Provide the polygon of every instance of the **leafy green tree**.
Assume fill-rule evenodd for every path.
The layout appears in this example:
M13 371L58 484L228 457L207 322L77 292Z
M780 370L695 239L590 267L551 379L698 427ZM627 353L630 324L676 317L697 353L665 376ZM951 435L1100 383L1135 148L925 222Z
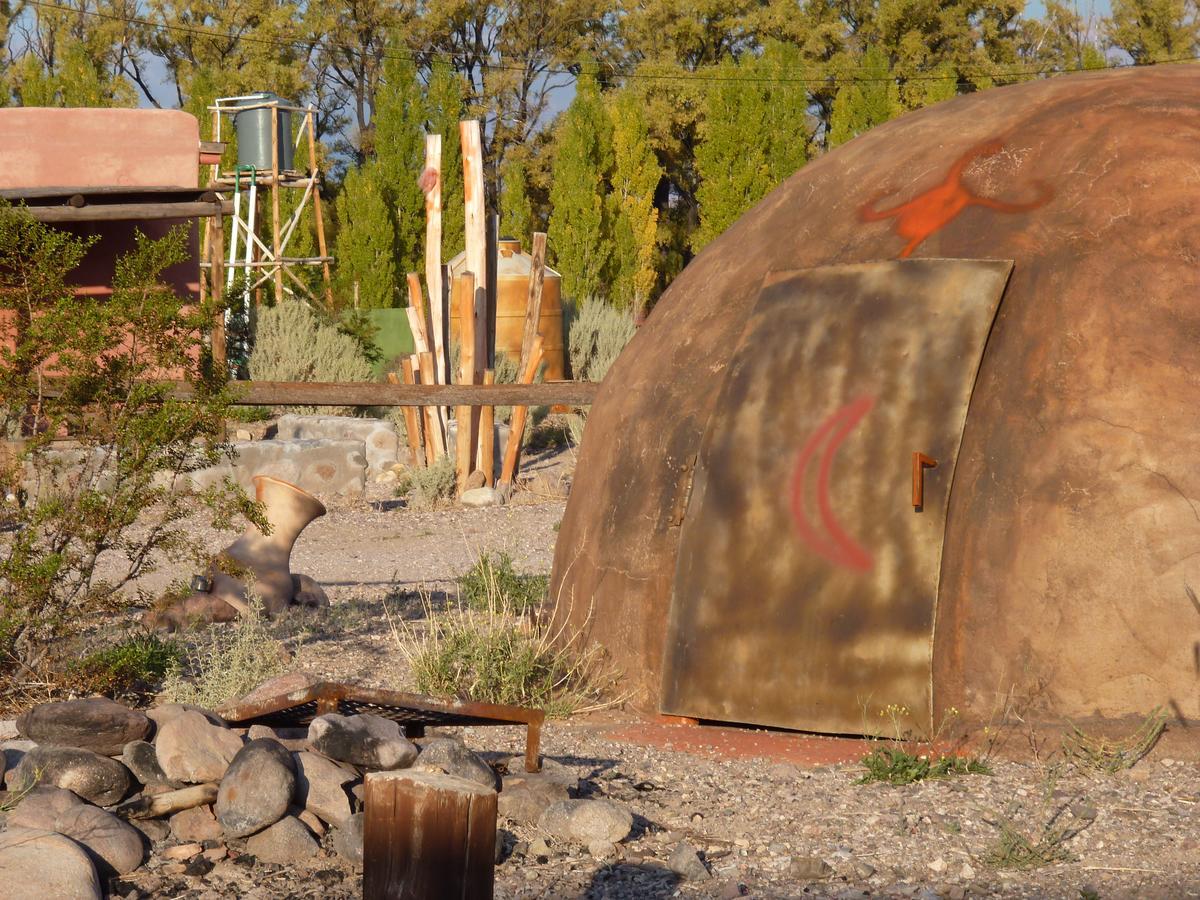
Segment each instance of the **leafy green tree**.
M548 233L549 250L562 274L564 296L578 302L586 302L604 297L604 282L611 252L611 229L605 207L606 180L612 167L612 130L592 64L579 76L575 98L558 123L555 137L553 179L550 194L551 209Z
M398 275L422 269L425 223L424 196L416 182L424 164L424 97L414 64L405 57L390 56L385 63L383 79L376 93L373 123L373 142L374 157L386 201L393 220L394 248L394 265Z
M610 107L613 137L613 166L611 180L613 239L613 283L611 298L614 305L639 311L645 308L657 280L658 246L658 211L654 205L655 194L664 173L650 145L648 129L641 101L631 90L618 91Z
M1023 56L1041 71L1051 74L1059 72L1103 68L1106 64L1103 51L1098 44L1098 22L1090 15L1085 18L1079 11L1077 6L1054 0L1046 0L1044 16L1040 19L1031 19L1023 21L1024 39Z
M828 144L831 148L840 145L873 127L889 120L900 112L898 88L892 76L886 55L882 49L873 47L863 55L860 75L850 76L838 90L831 117Z
M1112 0L1112 17L1105 21L1105 38L1109 46L1126 52L1138 66L1170 60L1190 59L1195 55L1200 41L1200 21L1196 14L1195 5L1185 0Z
M500 200L500 227L503 234L521 240L524 246L528 247L534 230L532 205L529 196L527 171L523 155L511 152L503 167Z
M337 288L342 305L350 305L357 289L359 308L387 308L399 305L398 281L394 255L395 238L392 228L392 217L386 203L378 165L372 161L347 172L336 202L338 232L336 240L337 272Z
M459 133L459 123L465 111L466 81L444 59L438 58L432 63L426 94L428 133L442 135L442 184L441 188L443 241L442 246L442 261L446 263L465 248L465 216L461 144Z
M806 83L797 77L797 73L803 71L804 64L801 51L796 45L775 40L767 40L761 58L754 68L764 77L759 87L766 93L767 128L765 136L767 144L766 160L772 188L800 169L808 161L811 136L808 123L810 101Z

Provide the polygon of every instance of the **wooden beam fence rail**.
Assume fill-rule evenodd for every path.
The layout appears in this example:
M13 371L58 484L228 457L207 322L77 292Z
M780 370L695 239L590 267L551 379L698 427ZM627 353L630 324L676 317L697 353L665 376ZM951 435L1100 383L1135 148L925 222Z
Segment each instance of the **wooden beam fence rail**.
M518 406L591 405L601 385L595 382L559 381L529 384L464 385L460 384L393 384L369 382L299 382L241 381L230 383L236 392L235 405L266 406L296 405L382 407L455 406ZM173 382L172 398L186 400L195 396L191 386L184 382ZM49 397L58 396L55 386L51 380L43 393Z

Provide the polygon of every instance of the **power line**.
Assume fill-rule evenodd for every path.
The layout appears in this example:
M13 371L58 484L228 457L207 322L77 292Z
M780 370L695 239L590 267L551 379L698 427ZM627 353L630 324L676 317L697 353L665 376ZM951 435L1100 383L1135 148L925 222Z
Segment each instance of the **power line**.
M1103 66L1071 67L1032 64L1018 69L990 70L979 68L956 70L951 74L938 74L932 67L918 68L912 73L901 75L846 75L825 73L816 67L780 66L779 72L810 72L814 74L793 77L765 74L720 75L697 70L662 72L647 71L644 65L627 72L615 70L610 74L623 80L816 85L833 87L852 84L891 83L902 81L947 81L953 78L957 87L975 86L972 77L1002 81L1076 72L1129 68L1134 62L1107 61ZM219 31L195 26L154 21L142 18L51 3L44 0L26 0L26 5L40 9L104 19L161 31L170 31L227 42L242 42L281 48L309 50L317 48L354 54L360 52L360 48L312 37L292 37L286 40L259 37L251 34ZM516 62L479 60L480 70L527 72L531 66L541 68L546 75L577 75L583 64L546 64L532 57ZM454 52L428 47L417 50L387 49L377 54L377 58L420 62L432 56L454 59ZM1157 61L1161 63L1193 62L1200 59L1200 55L1187 55ZM844 67L849 71L867 72L868 66L857 65Z

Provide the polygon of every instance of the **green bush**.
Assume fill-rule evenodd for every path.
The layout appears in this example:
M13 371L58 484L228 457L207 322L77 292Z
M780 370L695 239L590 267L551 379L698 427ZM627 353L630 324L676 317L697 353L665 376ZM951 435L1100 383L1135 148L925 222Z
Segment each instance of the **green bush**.
M547 596L549 578L544 575L524 575L516 573L510 555L502 552L494 562L489 555L483 554L471 568L458 579L459 597L462 604L472 609L483 610L495 605L512 614L523 614L537 608Z
M273 307L264 307L259 311L253 350L249 359L249 374L253 380L284 381L350 382L373 380L372 366L362 351L359 340L345 333L336 326L321 321L302 301L290 298ZM338 407L320 407L320 411L336 414L348 414L350 410ZM295 407L293 411L308 414L318 411L318 407Z
M410 508L424 510L432 509L442 500L453 498L457 488L457 474L454 460L448 454L440 457L430 466L410 469L397 486L395 495L407 497Z
M0 485L26 498L5 506L6 531L0 546L0 671L16 665L51 675L64 673L72 637L94 624L95 615L131 605L121 589L164 564L198 564L203 551L194 539L194 513L207 511L218 529L241 527L247 518L263 523L261 512L232 481L201 491L190 489L188 474L230 459L223 431L233 398L223 378L214 372L202 339L220 308L177 295L161 278L164 270L190 259L187 230L177 228L160 241L138 236L134 249L116 261L111 295L78 294L68 279L95 241L36 222L26 211L0 203L0 439ZM188 401L176 400L163 372L188 384L192 394ZM53 441L62 434L72 437L72 450L57 448ZM108 578L96 578L96 564L104 553Z
M182 660L182 650L176 642L161 639L153 634L135 637L89 655L69 666L66 676L70 687L79 694L101 694L116 699L141 696L155 692L166 675Z
M874 750L860 761L867 771L857 782L861 784L879 782L897 785L905 785L932 778L942 778L954 775L979 774L991 774L992 770L986 763L974 757L915 755L896 745Z

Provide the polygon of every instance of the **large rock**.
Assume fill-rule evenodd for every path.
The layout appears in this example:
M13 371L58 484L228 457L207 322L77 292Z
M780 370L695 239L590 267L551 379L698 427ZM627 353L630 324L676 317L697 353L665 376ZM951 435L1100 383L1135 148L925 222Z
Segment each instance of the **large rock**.
M230 730L213 724L202 713L191 710L182 710L161 725L155 743L158 761L167 778L177 782L200 783L219 781L242 746L242 739Z
M82 801L72 791L56 788L36 788L26 796L7 820L9 827L49 830L65 835L82 845L92 857L101 873L106 876L128 874L140 866L145 856L145 842L140 832L112 814Z
M501 789L500 781L495 771L481 758L459 741L448 737L437 737L418 741L420 753L413 767L425 771L440 772L462 778L496 790Z
M334 830L331 840L332 847L338 854L351 863L361 866L363 859L363 846L364 814L360 812L349 817L343 825Z
M86 749L105 756L119 756L127 742L148 738L153 726L147 716L106 698L88 698L68 701L44 703L33 707L17 719L17 729L22 736L37 743Z
M261 861L287 865L298 863L315 855L318 849L318 843L308 828L295 817L287 816L263 831L252 836L246 843L246 851Z
M107 806L117 804L130 789L133 779L128 769L120 762L84 749L70 747L38 746L24 754L13 777L12 790L19 792L37 785L64 788L97 805Z
M257 475L267 475L293 484L311 493L320 495L339 494L347 496L360 496L366 486L367 462L364 442L358 440L337 440L307 439L303 440L269 440L232 443L236 464L225 463L187 475L188 482L199 488L207 487L231 477L247 490L253 492L253 478Z
M398 724L388 719L365 714L346 717L336 714L327 714L314 719L309 727L309 742L313 749L329 758L374 770L391 770L409 767L418 756L418 748L404 737Z
M350 816L352 811L349 797L343 786L357 779L357 773L316 753L302 752L294 755L296 766L296 803L323 821L332 825L341 826Z
M221 839L223 832L220 824L216 819L210 806L202 805L176 813L169 818L171 834L180 842L199 842Z
M561 840L573 841L586 846L599 842L617 843L629 836L633 825L633 818L628 809L613 801L605 799L563 800L550 806L539 818L538 827L551 836Z
M185 712L198 712L211 723L218 726L227 727L227 723L217 714L201 707L190 704L168 703L148 709L146 714L159 730L168 722Z
M11 827L0 833L0 889L5 900L101 900L102 892L96 870L86 852L69 838L49 830L42 830Z
M248 742L235 756L221 782L214 810L218 821L227 837L244 837L255 833L280 820L286 813L295 789L296 779L292 755L275 740L261 739Z
M144 786L155 785L171 785L170 781L166 776L158 761L156 749L153 744L140 740L128 742L124 747L120 757L122 762L130 771L139 783Z
M562 780L537 773L518 774L504 777L502 788L497 798L498 813L514 822L525 825L536 825L544 812L553 805L570 799L568 787Z

